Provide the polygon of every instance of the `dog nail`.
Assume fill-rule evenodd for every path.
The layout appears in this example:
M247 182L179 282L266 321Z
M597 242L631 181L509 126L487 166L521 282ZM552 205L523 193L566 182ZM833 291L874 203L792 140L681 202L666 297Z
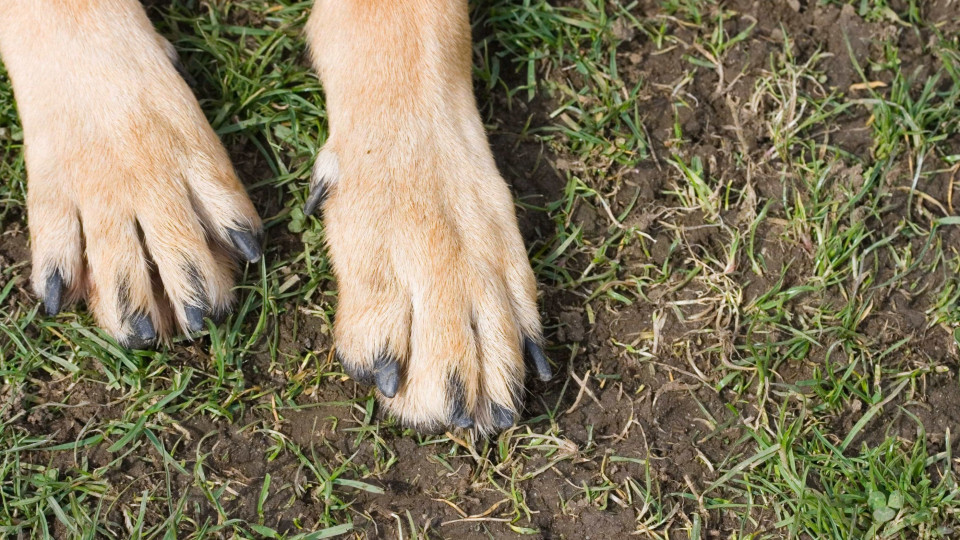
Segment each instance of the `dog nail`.
M235 246L247 262L254 263L260 259L262 254L260 246L253 234L248 231L236 229L229 229L228 233Z
M451 421L454 426L459 428L468 429L473 428L475 424L473 420L462 408L455 409L455 411Z
M130 323L132 334L126 340L124 344L127 347L133 349L141 349L153 343L157 336L154 325L150 317L145 314L139 314L134 316Z
M171 60L175 69L181 77L188 85L191 88L195 90L197 86L197 82L195 78L188 72L186 70L182 62L179 58L175 58Z
M369 371L364 369L355 363L348 361L338 352L335 355L338 361L347 375L359 384L368 385L373 381L373 376Z
M387 398L393 398L398 391L400 374L399 364L396 360L386 356L382 356L375 362L374 373L374 377L376 385L380 392Z
M304 211L304 215L307 216L311 215L321 206L327 195L327 186L321 181L311 191L305 204Z
M552 378L553 374L548 360L544 354L541 347L531 338L525 336L524 341L524 345L528 358L533 364L538 377L542 381L548 381Z
M464 401L464 397L463 386L461 382L457 381L451 384L450 392L453 397L453 410L450 419L451 424L456 427L466 429L473 428L475 424L473 418L467 413Z
M53 316L60 312L61 306L63 287L63 281L61 271L55 270L47 279L45 285L45 296L43 300L45 311L48 316Z
M184 310L188 331L192 333L200 331L204 328L204 319L206 315L206 312L203 308L195 306L186 306Z
M515 421L515 415L513 411L496 403L492 403L492 414L495 427L499 430L504 430L514 425Z

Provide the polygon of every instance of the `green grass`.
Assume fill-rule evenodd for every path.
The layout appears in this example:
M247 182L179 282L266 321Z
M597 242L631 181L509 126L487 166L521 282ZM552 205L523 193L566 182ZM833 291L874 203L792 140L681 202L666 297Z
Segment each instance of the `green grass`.
M643 538L951 538L960 532L960 427L960 217L960 22L923 3L861 0L802 2L806 12L865 25L865 36L844 28L778 21L769 13L740 13L725 3L696 0L608 1L483 0L473 4L475 80L480 107L508 182L514 182L558 378L531 393L522 425L493 440L476 440L465 433L421 436L379 415L372 395L350 382L330 353L336 286L322 246L323 224L302 214L312 158L327 136L322 88L305 61L302 33L310 2L177 0L150 12L198 82L195 93L261 211L270 239L262 264L246 269L235 314L195 342L180 341L156 352L127 352L95 327L82 307L48 320L29 293L22 139L9 82L0 75L0 531L4 538L229 538L420 537L536 535L567 538L634 533Z

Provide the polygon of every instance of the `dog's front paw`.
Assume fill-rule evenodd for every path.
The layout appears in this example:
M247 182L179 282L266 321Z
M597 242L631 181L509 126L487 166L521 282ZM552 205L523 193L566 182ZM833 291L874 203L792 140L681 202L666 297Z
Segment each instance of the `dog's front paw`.
M82 9L64 6L42 8L26 4L10 8L1 46L12 77L24 127L28 181L27 206L32 245L34 287L51 315L66 301L84 297L99 324L126 345L143 347L178 326L187 333L202 329L204 317L222 315L231 305L235 255L252 262L258 259L260 221L230 163L227 154L204 117L192 93L175 69L165 42L154 31L138 3L118 2ZM13 37L27 27L42 34L19 44Z
M534 277L520 236L509 191L491 163L478 163L470 153L439 145L408 155L401 144L365 148L362 143L330 142L318 157L307 211L322 210L328 245L339 286L339 298L335 322L336 349L341 362L351 377L377 386L382 403L406 424L429 431L452 425L491 434L511 426L516 420L521 401L525 352L542 380L549 379L552 371L539 346L541 332Z

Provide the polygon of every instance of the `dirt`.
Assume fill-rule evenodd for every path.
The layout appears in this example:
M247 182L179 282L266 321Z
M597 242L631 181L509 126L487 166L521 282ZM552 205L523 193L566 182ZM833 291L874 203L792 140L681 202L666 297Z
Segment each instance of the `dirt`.
M602 298L584 302L584 296L550 283L541 283L541 303L549 340L564 356L554 358L561 375L572 372L591 392L577 399L579 388L564 388L564 375L549 384L531 380L525 418L543 417L551 409L563 411L555 421L573 453L524 486L526 503L533 513L522 526L538 529L540 538L615 538L638 527L637 506L623 508L611 501L604 510L582 497L582 486L609 480L654 478L663 501L668 493L703 489L717 478L720 465L743 449L741 424L759 411L691 375L694 368L706 372L747 335L728 314L699 320L696 308L672 308L675 302L702 298L712 294L698 283L684 284L679 276L649 290L649 301L624 306ZM899 34L906 71L934 68L919 49L929 36L917 36L890 23L867 23L850 8L811 2L727 1L724 8L737 12L726 29L732 35L756 23L748 42L727 58L725 85L742 72L743 76L726 94L717 94L717 73L702 68L686 90L698 107L680 110L689 155L703 158L714 177L746 179L731 146L729 126L739 123L747 146L757 159L769 148L768 133L756 118L732 115L747 99L774 52L781 50L784 32L795 42L801 62L818 50L830 54L822 65L828 87L844 91L860 79L849 56L861 63L881 53L876 38ZM232 422L198 415L179 420L183 430L176 438L166 433L163 441L189 471L200 458L213 476L230 480L235 493L223 502L228 515L256 522L260 486L268 472L274 485L288 487L266 501L267 524L283 531L314 522L327 510L323 494L297 491L307 472L287 454L273 462L265 459L275 441L253 426L278 430L323 463L348 457L374 468L378 446L333 428L337 419L361 414L347 402L358 391L351 381L328 380L296 399L301 409L253 407L238 411ZM506 522L468 522L444 500L455 496L466 514L480 514L505 497L476 478L476 462L458 457L447 466L432 457L438 451L395 429L380 432L400 463L372 480L384 493L356 492L354 497L369 519L354 524L371 537L396 538L399 523L431 524L433 536L466 539L513 535ZM530 117L532 127L549 125L550 100L511 100L509 113L505 94L478 91L483 110L493 110L491 142L501 171L519 199L539 207L562 198L570 156L555 155L549 145L519 135ZM656 155L666 156L674 125L669 88L683 72L687 51L680 47L663 53L642 33L632 32L616 53L628 88L642 78L649 90L641 109ZM668 190L664 165L651 160L617 171L625 196L612 201L616 215L638 194L638 205L624 224L639 227L656 241L617 252L623 266L670 260L684 270L683 258L670 251L673 232L660 218L678 203ZM91 385L45 375L37 380L37 397L71 406L56 411L40 409L19 421L25 432L50 434L58 442L76 441L91 420L118 419L124 411L111 404L118 396ZM926 301L893 291L882 293L861 331L891 344L908 335L923 337L924 347L907 354L956 364L956 343L944 329L926 325ZM943 448L945 429L960 424L955 373L930 374L920 398L906 407L924 423L932 454ZM152 487L177 493L187 488L203 519L218 517L188 476L171 475L179 484L163 488L155 467L160 457L144 444L107 473L107 482L136 494ZM304 315L295 305L279 316L279 354L297 356L309 349L325 354L331 343L326 320ZM771 269L789 266L786 284L800 283L811 265L808 254L782 242L779 230L759 233L757 247ZM868 155L872 147L864 114L852 113L830 135L833 143L856 155ZM0 236L0 268L28 259L26 232L17 215L10 215ZM683 226L688 245L723 261L713 230L696 228L705 221L702 215L684 215L669 225ZM599 242L611 226L604 210L583 205L573 213L588 242ZM518 217L527 244L543 242L555 227L547 213L523 209ZM267 354L242 370L251 386L282 387L287 376L270 367ZM752 182L758 198L777 200L783 188L775 166L758 168ZM744 259L728 278L746 284L744 304L769 288L773 277L756 277ZM247 182L268 174L254 150L241 146L230 149ZM659 348L654 361L640 362L617 344L645 341L656 332ZM303 251L300 238L277 226L270 234L281 258ZM725 513L705 513L705 537L725 537L736 525ZM810 365L798 361L780 367L777 383L791 384L809 377ZM116 462L116 454L97 449L80 454L92 470ZM78 466L72 453L37 454L33 458L69 470ZM930 3L929 12L949 22L955 8L944 1ZM591 262L574 256L559 263L575 275ZM13 287L17 303L32 305L23 279ZM687 514L699 511L694 500L671 498ZM635 12L648 15L660 9L657 2L641 1ZM735 227L750 223L752 214L723 216ZM688 44L698 29L670 28ZM184 354L181 362L203 369L202 359ZM880 275L894 271L894 261L881 259ZM549 464L541 457L526 463L529 471ZM635 460L611 462L599 470L604 455ZM915 436L915 423L903 423L903 435ZM813 351L807 362L822 360L822 351ZM859 171L847 171L846 181L857 181ZM705 408L717 426L703 422ZM259 201L276 211L277 200ZM0 291L10 275L0 272ZM931 195L944 199L931 184ZM146 516L157 523L166 516Z

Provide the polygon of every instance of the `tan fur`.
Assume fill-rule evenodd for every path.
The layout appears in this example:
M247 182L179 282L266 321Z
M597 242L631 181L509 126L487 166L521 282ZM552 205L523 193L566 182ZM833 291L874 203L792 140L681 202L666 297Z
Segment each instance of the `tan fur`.
M194 96L172 66L169 44L156 33L137 0L0 0L0 53L11 76L25 133L28 180L28 214L32 240L34 288L43 297L47 277L58 268L75 299L85 296L100 325L119 338L129 335L129 313L149 313L161 334L169 330L167 301L182 329L187 327L183 307L205 302L213 309L223 309L233 301L231 263L217 244L230 245L227 228L259 229L259 220L220 143L201 112ZM162 282L162 291L153 289L148 253ZM143 245L138 235L138 224L143 234Z
M331 137L316 161L313 182L329 188L323 208L329 249L340 287L335 344L348 370L370 372L383 355L400 359L402 376L397 394L381 401L406 423L433 430L452 423L457 402L482 433L497 430L496 405L517 414L524 373L522 340L541 340L535 282L517 226L512 198L494 163L472 92L467 0L318 0L306 28L307 38L326 91ZM75 296L86 296L101 326L120 338L130 333L129 309L147 312L164 331L166 303L151 286L151 257L181 328L186 326L184 307L200 301L201 288L214 308L232 301L229 261L220 245L230 245L227 228L259 229L259 220L189 89L171 66L172 47L154 31L137 0L0 0L0 52L11 74L25 130L29 213L33 244L35 289L43 297L47 277L58 268ZM199 271L199 284L190 276L189 263Z
M474 99L470 76L470 35L466 0L318 0L307 26L307 39L326 92L331 136L317 162L314 179L329 184L330 193L323 207L329 247L340 290L335 330L337 347L344 360L370 370L375 357L385 350L402 359L406 370L397 397L381 401L405 422L426 429L449 423L452 378L462 383L467 411L483 432L493 431L490 407L494 403L516 410L524 373L521 344L524 335L540 340L540 327L534 278L519 234L511 196L494 163Z

